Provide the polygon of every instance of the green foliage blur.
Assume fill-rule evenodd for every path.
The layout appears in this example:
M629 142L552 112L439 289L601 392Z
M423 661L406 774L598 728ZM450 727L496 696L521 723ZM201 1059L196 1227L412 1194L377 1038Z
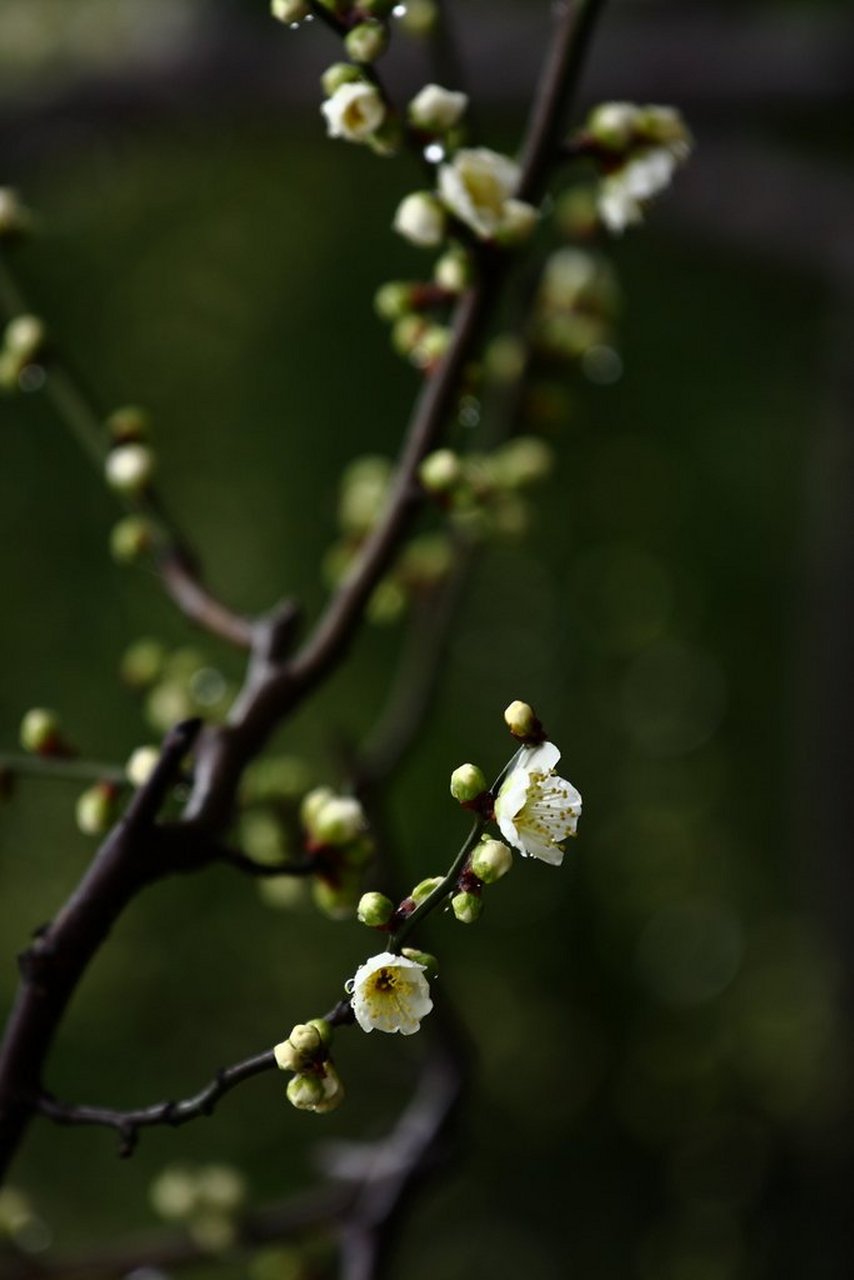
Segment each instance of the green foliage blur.
M442 962L436 998L453 1000L477 1047L477 1077L463 1114L461 1160L425 1188L401 1235L400 1276L545 1280L739 1280L847 1275L835 1216L849 1186L836 1178L849 1068L849 1033L838 1004L838 960L822 919L796 821L804 710L798 699L809 430L821 383L826 298L810 278L656 229L656 216L613 249L626 303L620 324L621 378L605 387L572 375L569 420L553 438L560 459L524 541L488 547L478 561L425 730L386 799L406 882L442 872L467 829L446 788L451 768L468 759L494 774L509 752L500 712L512 698L530 699L564 752L562 768L584 794L584 815L563 869L522 862L492 891L477 926L434 918L423 940ZM164 117L60 127L8 175L38 213L38 236L16 256L29 297L106 409L132 400L150 408L165 500L200 548L212 584L235 607L256 612L293 593L314 617L326 593L319 565L334 538L337 477L357 454L395 452L419 378L392 354L370 299L382 280L418 274L423 259L389 234L390 216L416 171L323 139L315 116L216 103ZM343 981L378 944L359 924L329 922L306 903L275 910L252 883L220 869L158 885L133 904L82 984L50 1062L47 1085L63 1098L126 1106L192 1093L218 1067L269 1046L340 998ZM106 551L116 503L38 394L0 400L0 573L6 621L0 642L0 750L15 750L20 715L33 704L55 707L84 755L120 763L153 732L117 675L122 653L140 635L195 649L230 682L240 678L240 659L182 622L148 571L116 567ZM343 1032L335 1050L349 1099L328 1118L296 1113L284 1098L285 1077L263 1076L232 1094L209 1121L145 1133L134 1159L118 1163L112 1134L35 1124L11 1179L32 1197L62 1252L155 1226L148 1185L174 1159L229 1161L243 1170L258 1201L274 1200L313 1181L315 1143L380 1135L408 1095L429 1028L409 1042ZM74 828L75 785L28 780L0 810L0 990L5 1007L15 990L15 955L75 885L95 846ZM362 738L382 707L402 628L365 628L346 667L283 731L275 747L303 758L318 781L340 782L341 745ZM512 148L519 118L488 120L490 141ZM200 1267L199 1276L245 1276L245 1262Z

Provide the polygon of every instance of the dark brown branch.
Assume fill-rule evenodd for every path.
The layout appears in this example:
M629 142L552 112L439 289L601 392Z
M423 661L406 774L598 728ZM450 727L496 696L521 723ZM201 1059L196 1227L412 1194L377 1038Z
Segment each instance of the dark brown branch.
M33 1091L40 1088L42 1067L72 994L90 959L106 937L121 910L153 875L146 855L157 814L180 771L183 759L194 743L200 727L199 721L190 721L176 727L165 739L161 757L149 780L133 797L125 814L104 843L74 893L57 916L20 957L21 982L0 1050L0 1177L5 1170L33 1113Z
M211 594L203 582L198 570L192 568L185 555L172 546L157 560L157 570L165 589L170 597L187 619L212 635L216 636L241 649L250 649L252 641L252 621L229 608Z

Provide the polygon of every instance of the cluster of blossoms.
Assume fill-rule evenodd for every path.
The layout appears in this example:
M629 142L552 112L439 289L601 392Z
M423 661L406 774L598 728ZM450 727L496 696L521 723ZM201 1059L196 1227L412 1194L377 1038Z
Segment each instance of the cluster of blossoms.
M203 652L193 646L182 646L170 650L154 637L143 637L131 644L122 657L119 670L121 682L141 699L144 718L150 727L158 733L165 732L180 720L201 715L215 722L224 718L234 698L235 688L219 669L210 663Z
M686 161L692 148L692 138L679 112L672 107L652 105L642 106L621 102L599 104L589 115L585 129L577 142L577 150L593 157L601 172L597 195L598 212L605 226L611 231L619 234L629 226L641 222L646 203L668 187L678 166Z
M484 888L503 878L513 865L510 845L523 855L557 866L563 861L565 839L575 835L582 797L572 784L554 772L561 755L528 704L514 701L505 712L505 723L521 746L491 790L481 770L473 764L460 765L451 776L450 791L459 804L477 815L476 827L447 875L424 878L398 905L379 891L366 892L359 900L357 914L361 923L390 937L386 949L364 960L346 986L353 1018L363 1030L413 1035L433 1006L429 981L437 973L437 961L430 954L400 945L422 917L446 903L461 923L470 924L480 918ZM295 1073L288 1087L288 1097L297 1108L322 1112L334 1109L344 1092L328 1053L332 1030L328 1020L321 1019L295 1026L288 1039L274 1049L278 1066ZM483 831L488 822L495 821L504 841Z
M546 261L540 280L531 321L531 338L538 355L559 360L576 360L592 348L610 342L619 301L619 292L613 268L601 254L573 247L563 247L552 253Z
M152 1206L157 1214L166 1220L182 1222L199 1247L210 1253L222 1252L233 1245L236 1235L238 1217L246 1199L247 1188L242 1174L231 1166L223 1164L198 1165L174 1165L166 1167L152 1183L149 1194Z

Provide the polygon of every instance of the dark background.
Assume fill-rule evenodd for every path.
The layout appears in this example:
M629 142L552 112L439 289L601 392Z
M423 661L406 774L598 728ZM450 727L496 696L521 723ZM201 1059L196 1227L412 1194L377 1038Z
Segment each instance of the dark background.
M510 698L528 697L542 713L586 802L580 834L561 871L525 863L494 891L476 929L437 919L428 934L480 1054L477 1084L465 1109L462 1160L421 1197L403 1236L398 1275L532 1279L746 1280L850 1275L851 806L846 747L850 705L850 389L852 183L847 173L854 43L844 4L613 4L609 8L583 96L676 102L699 140L690 168L644 227L612 246L626 301L619 331L624 376L606 388L572 376L572 410L525 542L490 547L478 562L426 729L388 798L408 880L443 870L465 828L446 791L449 769L469 758L496 772L507 751L499 714ZM280 29L257 3L130 4L5 0L0 13L0 179L19 187L39 214L39 235L18 259L29 296L106 406L138 400L152 409L163 492L199 545L214 584L235 607L259 611L291 591L316 610L325 593L318 566L334 535L337 476L356 454L395 452L418 378L391 353L370 301L378 283L427 265L387 230L397 199L416 182L414 169L323 138L314 77L338 52L324 31ZM278 1041L296 1020L324 1011L371 944L361 927L263 905L254 885L223 870L158 886L133 905L85 979L51 1060L48 1082L60 1096L127 1106L190 1092L218 1067ZM10 750L27 706L56 706L86 755L120 762L153 732L115 676L122 651L140 634L199 649L209 664L237 679L239 660L184 625L147 572L116 568L105 549L116 506L45 403L35 396L0 401L0 580L5 607L0 650L0 734ZM264 1076L230 1096L211 1121L146 1135L134 1160L117 1164L112 1135L36 1124L14 1171L64 1250L155 1223L146 1192L153 1174L174 1158L233 1160L263 1201L306 1183L315 1139L379 1134L407 1095L423 1043L342 1035L337 1054L350 1098L328 1119L295 1113L283 1099L283 1078ZM29 781L0 815L3 999L12 996L15 954L74 886L93 847L73 826L74 785ZM479 98L482 141L512 150L545 36L547 5L454 5ZM361 734L378 714L400 631L366 630L347 668L283 732L280 745L335 781L336 741ZM409 94L427 79L422 56L400 40L388 60L390 81Z

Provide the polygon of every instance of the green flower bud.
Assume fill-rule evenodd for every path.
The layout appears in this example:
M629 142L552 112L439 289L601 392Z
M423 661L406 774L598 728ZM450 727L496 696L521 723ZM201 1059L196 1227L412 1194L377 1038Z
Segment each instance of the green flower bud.
M428 370L438 363L445 355L451 342L451 331L448 327L439 325L428 325L419 338L411 355L412 362L418 367Z
M138 406L129 405L120 407L111 413L106 420L106 428L114 444L137 443L148 439L150 428L150 417L146 410Z
M305 0L271 0L270 8L272 16L279 21L288 25L300 22L311 12L310 7Z
M561 194L557 199L553 216L556 228L564 236L572 241L592 239L599 229L599 218L595 185L579 185L571 188Z
M203 1166L198 1175L197 1187L199 1196L210 1209L226 1213L234 1212L243 1202L246 1196L246 1185L243 1176L237 1169L225 1164L211 1164Z
M419 468L419 478L424 489L431 494L444 494L457 487L462 478L463 470L458 455L450 449L444 448L435 451L424 458Z
M360 898L357 909L357 917L360 922L370 927L380 927L386 925L394 912L394 905L390 899L380 892L367 892Z
M254 861L263 865L274 865L281 862L287 853L287 844L284 831L276 814L267 810L255 810L241 815L238 836L241 847Z
M157 543L157 528L152 521L144 517L132 515L124 518L113 527L110 536L110 549L112 557L120 564L135 563L151 554Z
M375 295L374 302L375 309L379 317L384 321L391 322L399 319L410 312L412 305L414 285L410 282L392 281L381 286Z
M322 1114L335 1110L341 1103L344 1097L344 1086L332 1061L326 1061L324 1068L324 1074L322 1079L323 1099L314 1107L315 1113Z
M335 794L330 786L321 786L311 790L304 796L300 808L300 820L302 825L309 833L313 834L314 823L321 809Z
M78 798L75 811L77 826L84 835L95 836L103 835L109 830L116 816L117 810L116 802L117 798L116 788L112 784L98 783L83 792Z
M425 334L428 328L428 323L419 315L405 315L394 324L391 337L392 345L395 351L400 355L408 358L414 353L420 340Z
M183 685L169 678L157 684L149 691L145 704L145 713L150 726L160 732L166 732L177 723L192 716L195 710L191 697Z
M310 1019L305 1025L315 1029L320 1037L323 1046L327 1047L331 1044L334 1034L334 1030L331 1024L324 1018Z
M317 1027L311 1024L296 1024L290 1032L289 1040L296 1052L304 1062L312 1060L317 1057L324 1046L324 1042Z
M348 54L356 63L367 64L373 63L386 49L388 42L388 33L384 23L371 19L354 27L345 35L344 43Z
M471 265L469 255L462 249L450 249L438 258L435 264L433 275L435 282L442 288L453 294L461 293L471 282Z
M148 781L160 758L160 752L156 746L141 746L134 750L129 758L125 767L125 773L128 780L134 787L141 787Z
M587 118L587 129L596 142L601 146L611 151L620 152L629 147L640 116L639 108L633 104L622 102L610 102L601 104L593 109Z
M424 37L430 34L435 28L439 20L439 11L435 0L408 0L405 10L400 19L401 26L408 34L418 37Z
M42 708L33 708L26 713L21 724L19 734L22 748L29 753L41 755L53 755L63 752L65 748L61 733L60 719L55 712Z
M137 497L148 488L155 470L155 457L150 448L140 443L130 443L117 446L108 454L105 465L105 477L110 487L121 493Z
M13 238L24 233L29 230L31 223L31 216L16 192L12 188L2 187L0 191L0 238Z
M332 97L338 88L347 83L353 83L364 79L360 70L349 63L340 62L332 65L324 72L321 78L321 86L326 97Z
M342 476L338 513L339 521L344 532L362 536L373 528L384 503L392 472L392 465L388 459L382 456L368 455L356 459L345 470Z
M375 625L391 625L399 621L405 611L407 603L406 594L400 583L390 578L386 578L379 583L369 600L366 612L366 617L369 622Z
M162 674L165 657L165 647L158 641L143 637L130 646L125 652L121 660L119 671L120 677L125 684L134 689L140 690L149 686Z
M163 1170L153 1182L149 1192L150 1201L156 1213L165 1220L179 1220L188 1218L198 1206L197 1187L196 1179L185 1166L173 1165Z
M532 707L523 701L516 700L509 704L504 713L504 719L507 726L513 736L522 740L535 736L540 729L540 723Z
M302 1110L314 1110L324 1099L325 1092L321 1079L316 1075L297 1074L289 1082L287 1088L287 1098L295 1108Z
M288 1039L274 1046L273 1051L277 1066L282 1070L300 1072L304 1064L301 1056Z
M468 763L460 766L452 772L450 784L450 791L453 798L462 804L470 803L477 800L488 788L485 776L477 766Z
M502 842L492 839L487 839L477 846L472 855L470 862L470 867L473 874L485 884L492 884L501 878L511 869L513 860L511 850Z
M357 838L366 828L366 819L361 805L355 797L341 796L332 796L316 810L311 827L311 834L317 840L326 845L342 846Z
M402 948L401 954L407 958L424 967L429 977L436 977L438 974L438 962L435 956L424 951L412 948Z
M14 356L20 368L32 361L42 348L46 340L46 329L42 320L35 315L23 314L15 317L7 324L3 337L3 343L7 352Z
M451 900L451 905L456 918L463 923L469 924L477 921L482 911L481 899L472 893L464 892L455 895Z
M544 480L551 474L554 467L554 451L546 441L534 436L522 436L510 441L497 452L494 459L500 481L510 488L519 489Z
M416 191L406 196L398 206L393 221L393 229L410 242L420 247L435 247L441 244L445 236L447 223L447 215L444 207L432 192L424 191Z
M411 891L410 896L417 906L427 898L443 883L444 877L438 876L425 879L418 883Z
M636 131L639 137L654 144L670 147L684 155L692 144L692 137L680 112L675 107L650 105L639 108L636 124Z

